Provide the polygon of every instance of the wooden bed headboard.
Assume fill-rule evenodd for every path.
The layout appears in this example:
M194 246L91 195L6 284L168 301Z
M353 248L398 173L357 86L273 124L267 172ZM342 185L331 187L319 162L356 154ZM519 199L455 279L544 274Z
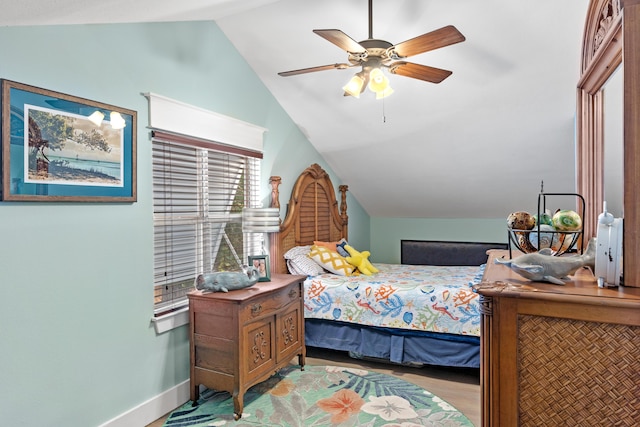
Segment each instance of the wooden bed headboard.
M333 185L329 176L318 164L313 164L302 172L296 181L288 204L285 218L281 224L279 234L271 236L271 251L272 260L271 265L272 273L288 273L286 262L283 256L288 250L296 246L312 245L314 241L337 241L348 236L348 220L346 199L347 185L340 185L341 203L339 209ZM271 177L272 193L271 207L280 207L278 187L280 183L280 177Z

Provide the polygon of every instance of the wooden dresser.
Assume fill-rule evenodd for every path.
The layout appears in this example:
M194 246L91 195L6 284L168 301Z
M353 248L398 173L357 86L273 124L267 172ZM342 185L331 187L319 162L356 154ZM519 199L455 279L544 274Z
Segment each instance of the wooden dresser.
M205 293L194 291L189 294L190 329L191 381L191 401L197 402L201 383L208 388L231 393L234 401L234 418L239 419L242 414L244 393L252 386L267 379L278 370L289 363L297 355L302 369L305 362L303 294L304 276L274 274L269 282L260 282L251 287L226 293L221 292Z
M482 421L483 426L633 426L640 425L640 288L600 289L588 267L579 270L565 286L530 281L518 275L506 266L493 263L496 257L509 257L508 251L491 250L482 283L473 287L480 294L481 310L481 365Z

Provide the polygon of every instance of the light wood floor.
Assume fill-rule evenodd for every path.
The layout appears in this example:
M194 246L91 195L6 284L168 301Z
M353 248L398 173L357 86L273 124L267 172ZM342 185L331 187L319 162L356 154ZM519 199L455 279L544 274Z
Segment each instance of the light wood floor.
M336 352L314 348L307 348L306 365L336 365L361 368L394 376L415 384L432 392L452 405L467 416L475 426L480 426L480 392L479 369L461 369L426 366L420 367L412 367L388 364L367 360L357 360L349 357L346 353ZM148 425L147 427L161 427L166 419L166 415L160 419ZM296 358L293 363L298 363Z

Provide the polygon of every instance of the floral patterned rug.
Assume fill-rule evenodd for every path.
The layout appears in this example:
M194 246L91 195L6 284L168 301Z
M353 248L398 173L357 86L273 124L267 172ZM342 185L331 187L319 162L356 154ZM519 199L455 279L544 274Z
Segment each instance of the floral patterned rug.
M207 390L202 393L197 407L188 402L173 412L165 422L164 427L177 427L232 426L236 427L259 426L363 426L371 427L462 426L474 426L465 416L449 404L430 392L415 385L391 376L359 369L331 366L306 366L303 372L299 366L291 365L282 369L268 380L253 387L245 393L243 416L236 422L233 417L233 402L229 393Z

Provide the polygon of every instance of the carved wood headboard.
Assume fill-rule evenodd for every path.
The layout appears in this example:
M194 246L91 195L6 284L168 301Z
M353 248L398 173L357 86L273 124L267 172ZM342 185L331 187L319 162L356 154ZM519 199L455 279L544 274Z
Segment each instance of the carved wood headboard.
M347 185L340 185L341 201L339 210L333 185L329 176L318 164L313 164L302 172L295 182L287 208L287 213L280 227L280 232L271 236L272 273L289 273L283 255L290 249L296 246L312 245L314 241L337 241L348 236L348 220L346 199ZM272 193L271 207L280 207L278 187L280 183L280 177L271 177Z

